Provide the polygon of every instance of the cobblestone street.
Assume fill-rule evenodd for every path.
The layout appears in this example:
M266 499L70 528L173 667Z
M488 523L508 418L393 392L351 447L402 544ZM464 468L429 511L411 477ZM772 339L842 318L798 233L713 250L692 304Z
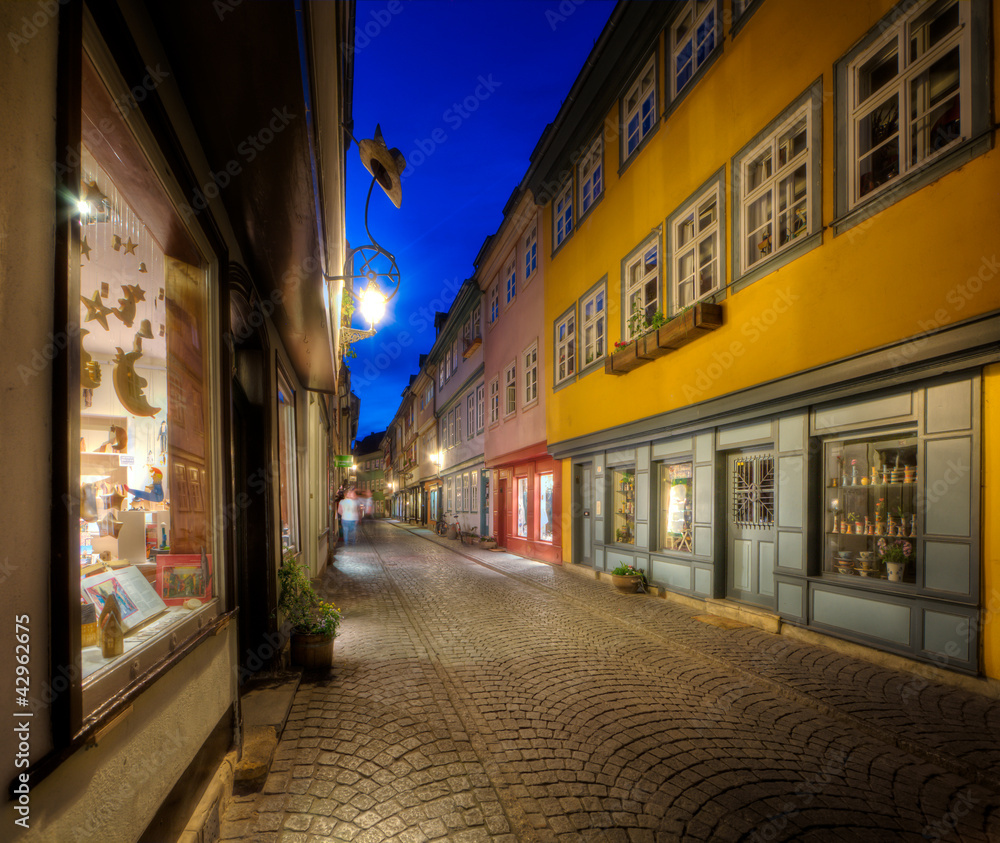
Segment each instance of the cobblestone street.
M358 545L339 549L322 588L345 612L330 676L304 676L262 793L236 797L221 825L223 839L269 841L546 841L1000 840L1000 702L739 624L715 625L692 609L648 595L618 595L611 586L554 566L444 541L425 531L378 521L365 524Z

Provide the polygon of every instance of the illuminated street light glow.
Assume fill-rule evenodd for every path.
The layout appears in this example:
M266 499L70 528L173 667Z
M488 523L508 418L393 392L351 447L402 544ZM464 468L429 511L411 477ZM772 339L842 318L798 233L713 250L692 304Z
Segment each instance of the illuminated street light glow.
M363 317L369 324L373 326L383 318L385 311L387 298L378 288L376 284L372 280L368 285L363 292L360 299L360 310Z

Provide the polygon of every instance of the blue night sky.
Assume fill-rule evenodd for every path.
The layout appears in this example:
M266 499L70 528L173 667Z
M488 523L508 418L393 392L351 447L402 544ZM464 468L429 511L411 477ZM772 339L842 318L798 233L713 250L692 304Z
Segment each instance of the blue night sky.
M418 356L430 350L434 340L433 311L448 309L462 281L472 274L474 260L485 238L498 229L504 205L528 168L529 156L547 123L552 121L615 5L609 0L358 0L353 107L356 139L371 138L378 122L388 147L398 147L408 160L402 183L402 207L398 211L377 186L372 196L368 225L374 238L396 256L403 280L377 335L354 344L358 358L349 361L355 393L362 399L358 438L388 426L410 376L418 371ZM349 241L353 247L367 242L364 226L364 202L370 179L353 144L348 154L347 208ZM354 327L368 327L355 315Z

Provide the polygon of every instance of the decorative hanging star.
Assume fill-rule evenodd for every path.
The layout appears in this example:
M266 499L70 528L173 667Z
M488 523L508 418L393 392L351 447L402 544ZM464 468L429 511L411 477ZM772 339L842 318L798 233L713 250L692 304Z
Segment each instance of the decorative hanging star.
M96 209L101 207L108 203L107 197L98 187L95 180L92 180L86 184L85 201Z
M89 244L86 236L84 236L81 246L81 253L90 261L90 252L92 248Z
M126 254L131 254L135 255L137 253L135 251L138 244L133 242L130 236L127 241L124 245Z
M130 294L135 302L137 303L145 300L145 293L143 289L137 285L122 285L126 293Z
M81 300L87 309L87 314L84 321L87 322L95 320L107 331L109 328L107 320L108 314L112 313L112 309L105 306L102 301L99 292L95 291L91 300L81 295Z
M112 239L112 246L115 251L120 251L122 244L121 239L119 235L115 234Z

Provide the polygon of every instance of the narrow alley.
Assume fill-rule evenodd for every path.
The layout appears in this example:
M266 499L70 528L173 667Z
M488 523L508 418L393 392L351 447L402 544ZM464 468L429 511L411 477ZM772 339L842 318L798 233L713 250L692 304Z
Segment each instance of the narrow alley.
M378 521L365 523L358 545L342 549L323 579L323 589L345 612L330 675L303 677L262 792L236 797L222 823L222 839L256 841L552 841L1000 840L1000 704L985 697L697 612L651 595L618 595L610 585L555 566L449 542L421 529Z

